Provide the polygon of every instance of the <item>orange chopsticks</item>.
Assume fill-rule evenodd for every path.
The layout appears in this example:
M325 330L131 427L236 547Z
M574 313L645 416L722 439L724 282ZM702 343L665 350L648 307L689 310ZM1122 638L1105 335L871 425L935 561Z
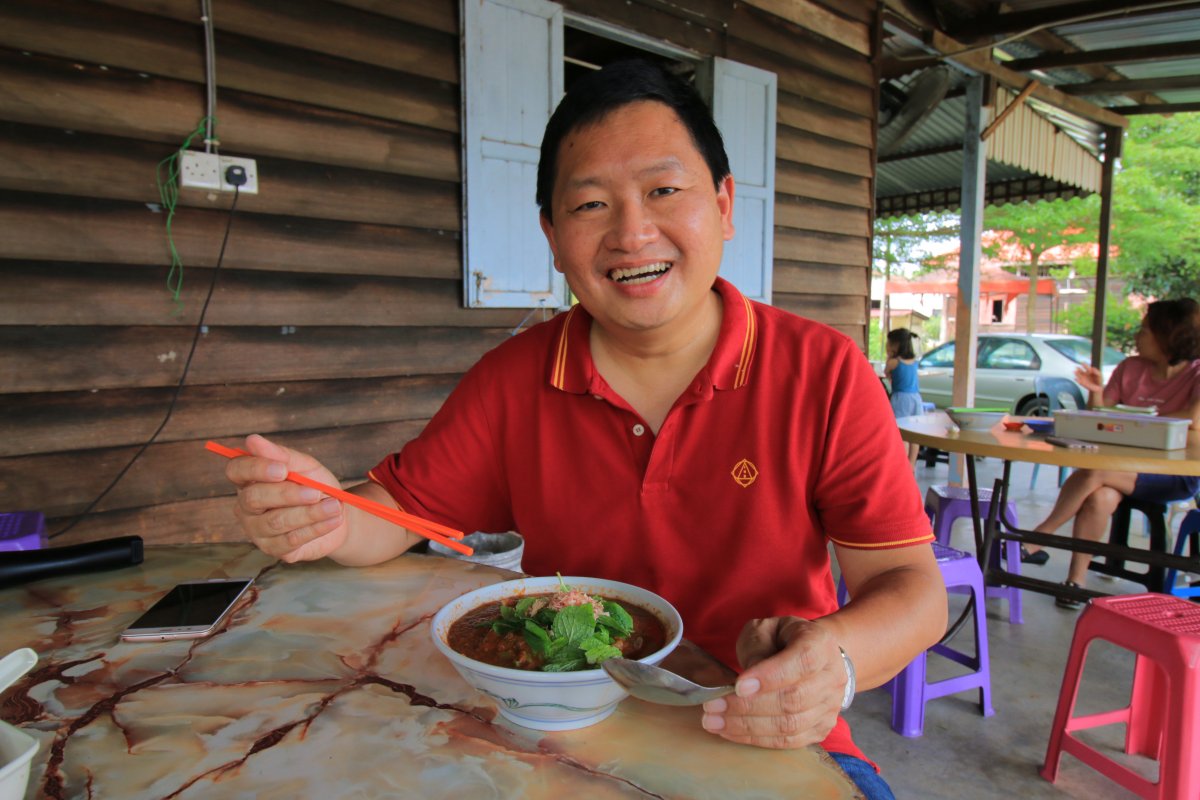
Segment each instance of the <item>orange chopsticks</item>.
M454 550L468 556L473 554L473 548L459 541L463 536L463 532L404 512L289 471L286 478L297 484L316 489L349 504ZM209 440L205 445L205 449L227 458L252 455L243 450L222 445Z

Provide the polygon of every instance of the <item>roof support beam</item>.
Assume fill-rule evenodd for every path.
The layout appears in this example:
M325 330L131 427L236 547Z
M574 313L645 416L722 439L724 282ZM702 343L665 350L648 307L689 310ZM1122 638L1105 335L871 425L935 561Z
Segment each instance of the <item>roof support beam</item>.
M967 117L963 133L963 154L960 261L956 305L954 374L952 397L954 406L973 406L977 346L978 318L984 201L986 181L986 149L982 139L987 78L981 75L970 77L967 87L966 110Z
M1113 183L1116 162L1120 155L1123 136L1123 130L1115 128L1106 128L1104 142L1104 160L1102 177L1100 213L1092 345L1092 364L1103 365L1103 354L1106 332L1106 304L1110 243Z
M1137 91L1149 91L1154 92L1166 90L1200 88L1200 75L1183 75L1155 78L1108 81L1097 81L1085 83L1060 85L1056 88L1064 94L1075 96L1121 95Z
M1200 102L1186 102L1184 103L1169 103L1146 105L1123 106L1119 109L1124 116L1152 114L1170 114L1200 111Z
M1135 63L1176 59L1200 56L1200 41L1189 41L1150 46L1116 48L1100 50L1048 53L1033 57L1009 61L1004 65L1011 69L1023 72L1044 69L1052 69L1100 64L1105 65Z
M887 155L878 157L877 163L892 163L900 161L915 159L936 155L941 155L949 153L957 153L961 151L961 146L955 142L955 144L898 154Z
M1078 18L1096 18L1103 14L1107 18L1129 18L1159 13L1171 7L1196 6L1195 2L1166 2L1162 0L1132 3L1127 0L1084 0L1076 3L1020 12L1011 12L975 17L948 28L949 33L956 38L968 38L996 36L1066 24Z
M931 47L942 54L945 60L956 64L965 70L990 76L1003 85L1019 92L1030 82L1028 77L993 61L988 50L965 47L955 40L937 31L932 31ZM1128 120L1122 115L1039 83L1033 91L1033 97L1075 115L1099 124L1123 128L1128 127Z
M1038 85L1037 81L1030 81L1028 85L1006 106L1004 110L997 114L992 122L982 133L981 137L984 141L989 138L995 132L1008 116L1018 109L1025 101Z

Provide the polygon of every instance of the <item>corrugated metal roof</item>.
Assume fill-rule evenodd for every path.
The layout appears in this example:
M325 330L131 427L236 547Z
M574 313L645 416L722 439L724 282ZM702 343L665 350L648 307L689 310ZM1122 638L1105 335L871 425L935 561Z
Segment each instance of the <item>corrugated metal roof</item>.
M1160 0L1142 13L1149 2L1131 2L1105 18L1096 18L1076 0L939 0L939 31L953 38L958 28L970 34L960 41L977 41L989 35L996 43L995 59L999 62L1082 51L1086 53L1200 42L1200 3ZM1052 196L1100 189L1102 126L1033 97L1006 119L987 144L989 195L1034 200L1040 190ZM921 210L922 201L940 209L957 200L957 188L961 182L961 145L965 114L962 97L952 91L894 155L879 158L876 201L881 214L890 209ZM1159 104L1200 104L1200 55L1136 61L1124 59L1074 66L1044 67L1023 73L1032 81L1071 92L1070 86L1109 80L1123 81L1197 77L1196 85L1179 88L1134 87L1121 94L1073 95L1111 112L1143 113ZM884 54L900 63L929 54L928 36L906 34L903 24L893 37L885 37ZM1000 89L997 109L1003 109L1016 93ZM1101 112L1078 111L1111 125ZM1012 183L1017 196L1007 195L1003 183ZM920 24L910 20L908 30L920 30ZM913 74L893 83L911 83Z
M1200 9L1181 8L1133 19L1119 18L1052 27L1052 31L1079 49L1085 51L1100 51L1118 48L1138 47L1200 41ZM1142 79L1200 75L1200 58L1181 58L1112 65L1112 70L1130 79ZM1200 102L1200 88L1159 90L1153 93L1168 102ZM1064 70L1050 70L1047 75L1067 82L1076 82ZM1098 95L1090 98L1102 105L1109 104L1111 97ZM1128 104L1129 100L1121 100L1114 105Z
M1073 187L1083 194L1100 190L1101 165L1097 157L1059 126L1027 104L1022 104L1006 118L986 142L987 182L1006 183L1036 176ZM958 95L943 100L893 155L881 159L877 167L876 184L877 199L937 190L957 189L961 185L962 167L961 148L951 152L929 152L961 145L966 119L966 97ZM1015 94L1002 88L997 91L996 102L987 114L985 127L1015 99Z

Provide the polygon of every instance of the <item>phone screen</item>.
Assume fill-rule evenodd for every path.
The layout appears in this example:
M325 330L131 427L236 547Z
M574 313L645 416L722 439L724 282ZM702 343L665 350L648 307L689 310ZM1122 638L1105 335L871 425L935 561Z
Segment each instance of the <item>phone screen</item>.
M215 625L250 585L251 579L222 579L218 580L180 584L175 586L132 624L126 633L136 634L142 631L169 632L181 632L207 629Z

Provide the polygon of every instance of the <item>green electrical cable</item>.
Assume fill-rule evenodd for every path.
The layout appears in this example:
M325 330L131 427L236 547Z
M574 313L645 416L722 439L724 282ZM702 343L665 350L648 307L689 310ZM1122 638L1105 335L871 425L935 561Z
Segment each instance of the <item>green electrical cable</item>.
M171 262L167 277L167 287L177 305L181 304L180 298L183 282L183 263L173 240L172 224L178 199L179 161L181 153L189 148L192 142L196 137L205 133L208 122L211 118L215 140L216 118L206 116L200 120L196 127L185 139L179 149L158 163L156 170L156 176L161 204L166 212L165 226Z

